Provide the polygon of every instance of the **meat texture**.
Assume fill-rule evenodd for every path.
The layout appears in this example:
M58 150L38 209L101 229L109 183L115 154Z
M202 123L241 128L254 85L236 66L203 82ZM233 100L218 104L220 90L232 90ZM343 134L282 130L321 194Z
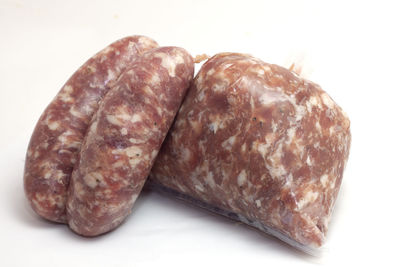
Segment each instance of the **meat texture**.
M128 215L149 173L155 158L179 108L182 100L193 78L194 65L192 57L183 49L175 47L160 47L145 53L133 63L129 70L124 72L103 100L91 123L89 130L84 140L79 161L75 167L72 175L67 207L68 221L70 228L79 234L86 236L95 236L110 231L119 225Z
M351 137L349 120L340 107L316 84L301 78L291 71L276 65L268 64L248 55L232 53L222 53L214 56L204 64L195 79L158 156L150 175L150 185L200 206L229 217L246 223L268 233L272 234L296 247L309 252L322 245L328 228L328 224L341 183L345 165L348 157Z
M40 118L35 128L28 147L24 175L24 186L26 195L36 213L48 220L64 223L66 222L65 205L67 197L67 190L71 174L79 153L82 141L92 116L97 109L99 102L119 76L136 57L144 52L157 47L157 43L151 39L143 36L131 36L119 40L106 47L83 64L69 79L43 113Z

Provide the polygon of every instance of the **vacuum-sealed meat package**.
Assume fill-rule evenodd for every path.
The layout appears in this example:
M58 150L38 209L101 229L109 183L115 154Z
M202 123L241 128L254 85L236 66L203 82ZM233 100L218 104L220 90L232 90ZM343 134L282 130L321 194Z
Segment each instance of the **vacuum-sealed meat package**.
M349 119L340 107L317 85L280 66L266 63L249 55L233 53L220 53L209 59L199 71L187 95L152 169L148 182L151 187L235 220L240 221L278 238L301 250L312 254L323 244L327 231L330 218L341 183L344 169L348 158L351 138Z

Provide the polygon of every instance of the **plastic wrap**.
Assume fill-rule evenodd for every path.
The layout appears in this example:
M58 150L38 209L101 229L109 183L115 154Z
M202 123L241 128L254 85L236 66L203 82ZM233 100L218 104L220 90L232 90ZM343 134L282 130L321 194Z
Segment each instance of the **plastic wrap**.
M150 175L149 183L152 187L209 210L252 226L263 232L270 234L307 253L315 254L324 242L332 210L341 184L344 168L348 157L351 137L349 120L340 107L317 85L299 77L295 73L276 65L268 64L248 55L232 53L222 53L214 56L203 65L196 77L157 158Z

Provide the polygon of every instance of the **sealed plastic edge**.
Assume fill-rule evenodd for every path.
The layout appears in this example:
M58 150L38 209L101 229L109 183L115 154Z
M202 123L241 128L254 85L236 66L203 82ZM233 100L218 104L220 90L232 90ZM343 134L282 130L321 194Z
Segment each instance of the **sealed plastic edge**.
M265 225L257 221L254 221L247 218L240 214L224 210L209 204L185 194L179 192L175 190L164 186L151 180L147 180L146 187L157 192L168 195L198 207L202 208L215 214L221 215L235 221L243 223L262 232L274 237L296 249L309 255L316 257L320 257L322 254L322 249L310 247L292 239L278 230Z

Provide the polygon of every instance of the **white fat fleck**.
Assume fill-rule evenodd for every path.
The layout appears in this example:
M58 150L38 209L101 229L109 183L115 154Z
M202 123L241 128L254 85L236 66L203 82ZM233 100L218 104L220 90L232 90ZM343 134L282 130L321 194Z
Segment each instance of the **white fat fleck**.
M160 81L160 77L156 74L155 74L153 75L152 76L150 82L153 86L159 85L161 80Z
M161 107L157 105L156 104L156 108L158 115L160 115L161 116L163 111Z
M142 121L142 119L141 115L137 114L134 114L131 119L132 124L133 123L137 122Z
M85 105L84 105L82 109L82 110L84 113L85 114L93 114L95 110L94 111L94 106L89 104Z
M307 108L302 105L297 104L296 102L296 98L292 95L288 96L282 93L280 94L276 94L272 95L272 100L268 100L273 102L280 101L287 101L291 103L295 110L295 119L297 122L301 120L305 116L307 112ZM268 97L271 98L271 96Z
M79 148L81 146L81 142L77 141L70 141L69 138L70 140L69 136L73 137L74 135L74 133L72 131L68 130L64 132L58 137L58 140L64 145L69 146L67 147L72 147Z
M107 80L106 82L113 80L117 78L115 72L114 72L110 69L108 69L107 72Z
M333 189L335 188L336 184L336 179L331 179L330 182L330 188Z
M312 163L309 155L308 154L306 161L307 165L310 166L312 165Z
M191 156L191 152L188 148L184 147L182 150L182 159L183 161L187 161L190 160Z
M47 199L47 196L41 193L35 193L35 199L36 199L41 202Z
M73 106L72 106L69 111L71 115L75 116L76 117L81 118L85 116L80 112L82 111L78 110Z
M282 164L275 164L271 166L270 165L266 165L266 166L270 173L272 178L275 179L279 179L286 175L288 173Z
M167 54L163 53L158 53L154 56L161 59L161 66L167 69L168 72L171 77L175 77L175 71L176 65L184 62L182 56L177 54L175 57L172 57Z
M208 76L210 76L214 74L215 72L215 68L211 68L206 74Z
M208 124L209 129L215 134L219 129L224 129L225 127L224 119L223 121L220 117L221 116L217 116L213 118L211 118L212 123Z
M63 179L65 175L61 170L55 170L57 171L53 171L52 176L53 180L54 180L61 184L62 182L63 184Z
M241 147L241 151L244 153L246 150L246 145L247 147L246 143L243 143Z
M284 187L289 188L291 191L290 193L293 194L291 188L292 188L293 178L293 176L290 172L290 174L286 176L286 181Z
M224 141L221 143L223 144L221 144L224 149L231 150L233 146L234 145L236 140L236 136L232 136L230 137Z
M149 86L144 86L143 89L144 93L148 95L149 96L153 96L155 95L151 87Z
M243 186L245 183L247 179L247 175L245 170L242 170L239 174L237 178L237 181L239 186Z
M95 76L92 82L89 83L89 86L92 88L104 89L105 85L104 80L104 78L97 77Z
M256 72L258 76L264 76L265 74L265 70L262 68L257 68Z
M262 105L267 106L273 105L279 102L289 101L291 102L288 96L284 95L286 94L278 93L278 94L274 92L273 93L269 92L270 93L266 93L262 94L259 98L259 101Z
M302 120L302 119L306 114L306 108L304 106L300 105L295 104L297 105L295 105L296 113L295 120L298 121Z
M254 110L255 106L254 100L252 95L250 98L250 102L251 110Z
M229 85L229 80L227 79L226 72L224 71L218 71L220 72L216 72L214 76L218 79L222 81L226 81ZM244 78L246 78L245 76Z
M149 159L149 155L142 155L142 151L139 147L135 146L131 146L131 147L126 148L121 151L115 151L115 150L111 153L116 154L124 153L128 156L129 160L129 163L131 167L131 168L135 168L142 160L147 160Z
M267 65L262 65L262 69L263 68L265 72L271 72L271 68Z
M176 62L176 64L183 64L185 61L182 54L180 52L175 55L174 59Z
M142 153L142 149L136 146L133 146L129 147L125 149L124 150L127 156L130 157L140 156Z
M74 185L74 189L73 187L75 195L79 200L83 200L84 197L86 193L86 191L83 187L82 183L79 182L75 182Z
M257 207L260 208L261 207L261 203L260 199L257 199L255 202Z
M199 191L204 192L204 190L205 190L203 186L199 184L198 184L194 186L196 187L195 188Z
M311 96L308 102L311 102L309 103L313 106L317 106L319 102L316 96Z
M95 73L97 69L96 68L95 66L91 65L87 66L87 68L93 73Z
M321 125L320 124L318 120L315 124L316 129L320 132L322 131Z
M116 115L110 114L106 115L106 118L109 123L119 126L121 126L125 125L125 121L129 121L133 123L143 120L142 119L141 115L137 114L135 114L132 116L131 117L128 113L122 112L124 113L114 114Z
M60 125L58 121L51 121L53 122L48 122L48 124L47 124L49 129L52 130L57 130Z
M297 206L298 210L302 209L304 207L308 204L315 201L318 197L318 192L315 192L310 190L310 191L307 192L304 197L300 199L297 203Z
M59 203L57 201L52 195L47 195L40 193L36 193L34 198L32 198L32 201L35 206L38 210L46 212L46 210L43 205L39 204L42 202L48 202L50 205L51 206L57 205L57 207Z
M214 134L218 131L219 123L217 121L215 121L209 124L209 126L210 132L211 130Z
M63 89L63 93L64 92L69 94L73 92L73 87L69 85L65 85Z
M324 93L321 96L323 102L328 108L333 109L335 105L333 101L328 94Z
M117 161L111 165L115 168L119 168L125 165L124 161L120 160Z
M307 110L310 114L312 111L313 106L317 106L320 107L319 101L318 100L315 96L311 96L307 102L306 103Z
M134 138L129 138L129 141L134 144L140 144L144 143L144 141L140 139Z
M329 128L329 132L331 136L335 133L335 128L336 127L332 126Z
M104 184L104 179L101 173L97 172L92 172L87 174L83 177L84 182L89 186L89 187L93 189L94 188L98 185L100 184Z
M270 147L270 143L266 142L268 143L259 143L257 146L257 151L265 158L267 154L269 151Z
M211 188L215 188L216 185L214 180L213 178L213 174L212 172L208 172L206 178L205 176L205 181Z
M232 63L228 63L223 65L223 69L226 69L232 66L234 64Z
M259 101L260 103L266 106L268 106L272 103L273 104L275 103L275 99L271 97L270 97L268 93L267 93L260 95Z
M120 122L116 116L112 115L106 115L106 118L109 123L120 126L121 125L123 124Z
M294 137L296 132L296 127L292 127L288 129L286 135L287 136L286 143L288 144L292 143Z
M121 135L127 135L128 132L126 128L122 128L121 131L120 129Z
M316 149L320 149L321 147L319 142L317 142L313 144L313 147Z
M58 98L62 101L66 103L69 103L73 101L73 99L70 94L73 92L73 87L69 85L65 85L63 89L58 96Z
M202 90L197 94L196 98L199 102L203 101L205 95L204 90Z
M215 92L223 92L225 90L226 86L226 84L224 83L214 83L212 86L212 90Z
M277 130L278 128L277 122L276 124L273 120L271 123L271 128L274 134Z
M320 177L320 181L323 187L326 187L327 185L328 180L329 176L326 174L325 174Z

